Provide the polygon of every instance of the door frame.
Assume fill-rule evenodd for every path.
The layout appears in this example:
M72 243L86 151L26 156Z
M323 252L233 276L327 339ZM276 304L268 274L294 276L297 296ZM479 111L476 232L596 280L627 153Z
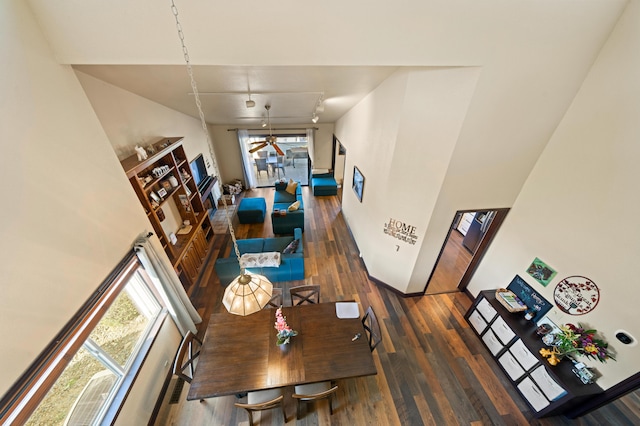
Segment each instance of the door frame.
M425 293L434 274L444 252L445 248L449 241L450 234L454 231L458 221L456 220L459 214L470 212L485 211L494 211L495 215L492 220L483 238L472 257L470 262L457 287L457 291L465 291L471 279L478 267L484 255L511 208L480 208L478 209L473 209L457 211L453 218L446 237L441 248L433 268L424 288L423 293Z

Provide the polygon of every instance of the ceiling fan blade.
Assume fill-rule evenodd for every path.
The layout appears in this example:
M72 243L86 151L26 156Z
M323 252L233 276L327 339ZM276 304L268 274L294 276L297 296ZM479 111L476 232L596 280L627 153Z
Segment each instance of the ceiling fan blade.
M278 153L278 155L282 156L286 155L284 153L279 147L276 143L272 143L272 145L277 153Z
M261 141L252 142L249 144L259 144L268 143L268 141L265 140Z
M260 150L261 149L268 145L266 142L263 143L249 150L249 153L253 153Z

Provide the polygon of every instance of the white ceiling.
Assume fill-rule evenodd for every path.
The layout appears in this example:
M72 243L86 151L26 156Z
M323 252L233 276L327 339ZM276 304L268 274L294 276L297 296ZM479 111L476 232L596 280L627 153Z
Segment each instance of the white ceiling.
M318 113L319 123L331 123L343 115L363 97L381 83L397 67L314 67L296 66L292 67L274 66L249 67L245 66L194 66L193 71L206 121L212 124L248 126L258 126L267 116L265 105L271 105L270 115L272 124L299 124L310 123L317 104L323 98L324 111ZM73 67L78 71L82 72L173 109L195 117L198 113L186 66L169 65L159 66L84 65ZM251 99L257 104L252 108L245 107L251 89Z
M334 122L399 67L483 67L483 77L517 85L519 81L534 78L541 63L554 65L559 73L577 70L570 78L580 78L589 63L579 63L582 53L602 44L626 4L626 0L521 0L510 2L502 0L460 0L444 2L437 0L406 0L400 3L383 0L327 0L315 4L298 0L215 2L208 0L108 0L27 0L59 63L72 65L78 70L192 116L197 116L171 3L175 3L207 121L214 124L256 126L265 114L264 103L271 103L272 123L308 124L317 101L323 93L326 103L319 122ZM245 108L249 87L257 107L250 109Z

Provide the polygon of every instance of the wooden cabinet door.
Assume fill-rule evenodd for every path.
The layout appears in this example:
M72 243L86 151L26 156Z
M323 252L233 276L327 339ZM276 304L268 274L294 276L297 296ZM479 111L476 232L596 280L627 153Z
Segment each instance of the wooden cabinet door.
M202 230L203 229L198 229L195 236L192 244L195 250L202 263L205 260L207 252L207 246L206 239Z
M198 262L197 263L198 256L194 254L193 245L190 245L185 251L181 263L182 267L192 284L195 284L198 276L199 271Z

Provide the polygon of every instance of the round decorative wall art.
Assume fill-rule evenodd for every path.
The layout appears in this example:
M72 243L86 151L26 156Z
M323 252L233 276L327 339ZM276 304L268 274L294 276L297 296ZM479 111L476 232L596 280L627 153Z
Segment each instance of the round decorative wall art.
M580 276L571 276L561 280L554 289L554 299L556 304L562 311L571 315L583 315L593 310L599 302L600 296L599 289L595 283L588 278Z

